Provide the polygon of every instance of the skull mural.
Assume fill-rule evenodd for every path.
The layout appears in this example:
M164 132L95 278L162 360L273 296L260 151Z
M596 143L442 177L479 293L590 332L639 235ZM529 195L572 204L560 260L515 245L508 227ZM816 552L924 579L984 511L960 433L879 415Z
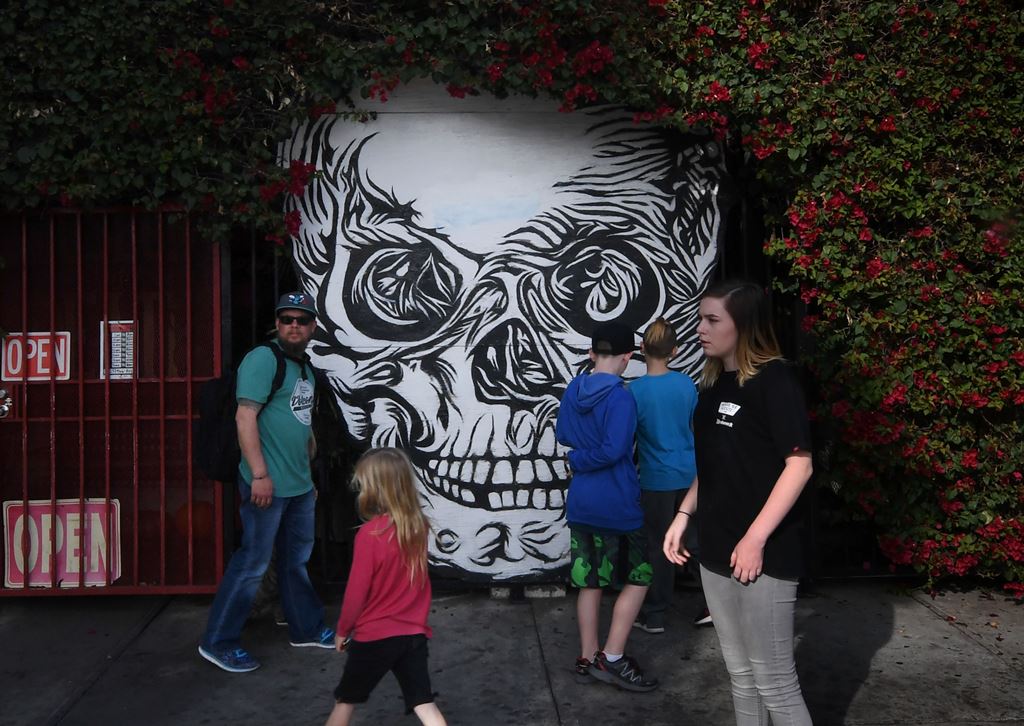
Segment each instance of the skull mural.
M558 403L567 382L586 365L591 330L600 320L621 319L640 332L654 319L664 315L684 336L677 365L695 371L701 357L695 336L696 299L713 269L723 204L718 190L727 176L716 144L632 123L630 115L611 108L560 116L542 102L474 100L479 108L446 98L424 108L392 106L368 124L326 117L301 129L284 155L314 163L322 174L292 206L303 215L294 255L303 286L318 299L319 326L310 352L330 376L354 434L373 445L405 447L416 466L425 507L434 527L429 556L433 567L452 569L462 577L495 581L542 579L568 562L568 534L564 519L565 465L553 432ZM629 377L643 373L639 358L625 374Z

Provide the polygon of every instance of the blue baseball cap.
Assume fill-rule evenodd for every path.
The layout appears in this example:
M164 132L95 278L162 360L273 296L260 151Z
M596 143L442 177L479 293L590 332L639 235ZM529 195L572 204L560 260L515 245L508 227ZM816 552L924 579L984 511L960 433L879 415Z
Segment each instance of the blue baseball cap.
M286 309L295 309L307 312L316 317L317 313L313 298L309 295L303 292L290 292L281 296L275 309L275 313L279 312Z

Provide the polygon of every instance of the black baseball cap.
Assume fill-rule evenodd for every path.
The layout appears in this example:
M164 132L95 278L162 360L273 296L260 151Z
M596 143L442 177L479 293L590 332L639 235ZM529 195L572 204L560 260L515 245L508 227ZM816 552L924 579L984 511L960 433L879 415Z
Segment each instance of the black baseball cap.
M635 332L621 323L612 321L600 324L593 330L591 345L591 350L597 355L620 355L635 352Z

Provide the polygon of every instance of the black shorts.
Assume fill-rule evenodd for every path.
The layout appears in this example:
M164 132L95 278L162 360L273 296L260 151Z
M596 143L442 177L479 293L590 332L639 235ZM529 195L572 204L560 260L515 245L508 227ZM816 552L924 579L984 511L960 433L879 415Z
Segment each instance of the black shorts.
M343 674L334 693L337 702L351 704L365 703L372 691L389 670L393 672L400 686L408 714L418 705L434 702L434 695L431 688L427 664L428 656L427 638L424 634L398 636L367 642L351 641L347 647L348 656Z
M609 586L621 587L625 585L650 586L653 572L650 562L646 534L643 528L627 533L603 533L570 527L571 581L573 586L579 588L603 588Z

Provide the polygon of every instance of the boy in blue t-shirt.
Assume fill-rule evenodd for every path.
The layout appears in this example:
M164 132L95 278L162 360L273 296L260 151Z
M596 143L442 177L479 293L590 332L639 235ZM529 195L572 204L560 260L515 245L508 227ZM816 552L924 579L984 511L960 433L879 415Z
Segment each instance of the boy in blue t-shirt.
M697 400L697 390L692 380L686 375L669 369L668 363L677 353L677 339L675 331L662 317L650 324L645 332L642 347L647 362L647 374L631 382L628 387L637 404L637 442L641 499L653 573L651 586L634 626L650 633L662 633L665 629L665 613L669 606L674 588L674 565L665 558L661 550L661 544L683 498L696 476L692 418Z
M562 398L556 425L557 440L571 449L567 455L571 478L566 503L566 516L570 531L572 584L580 590L577 602L577 619L582 651L576 662L576 676L581 682L598 680L632 691L650 691L657 687L657 679L647 678L634 659L625 655L626 641L649 586L651 574L637 474L632 458L636 425L636 406L621 377L635 349L634 331L615 322L602 324L593 333L590 354L593 370L573 378ZM599 650L598 629L602 589L610 585L621 586L604 648Z

